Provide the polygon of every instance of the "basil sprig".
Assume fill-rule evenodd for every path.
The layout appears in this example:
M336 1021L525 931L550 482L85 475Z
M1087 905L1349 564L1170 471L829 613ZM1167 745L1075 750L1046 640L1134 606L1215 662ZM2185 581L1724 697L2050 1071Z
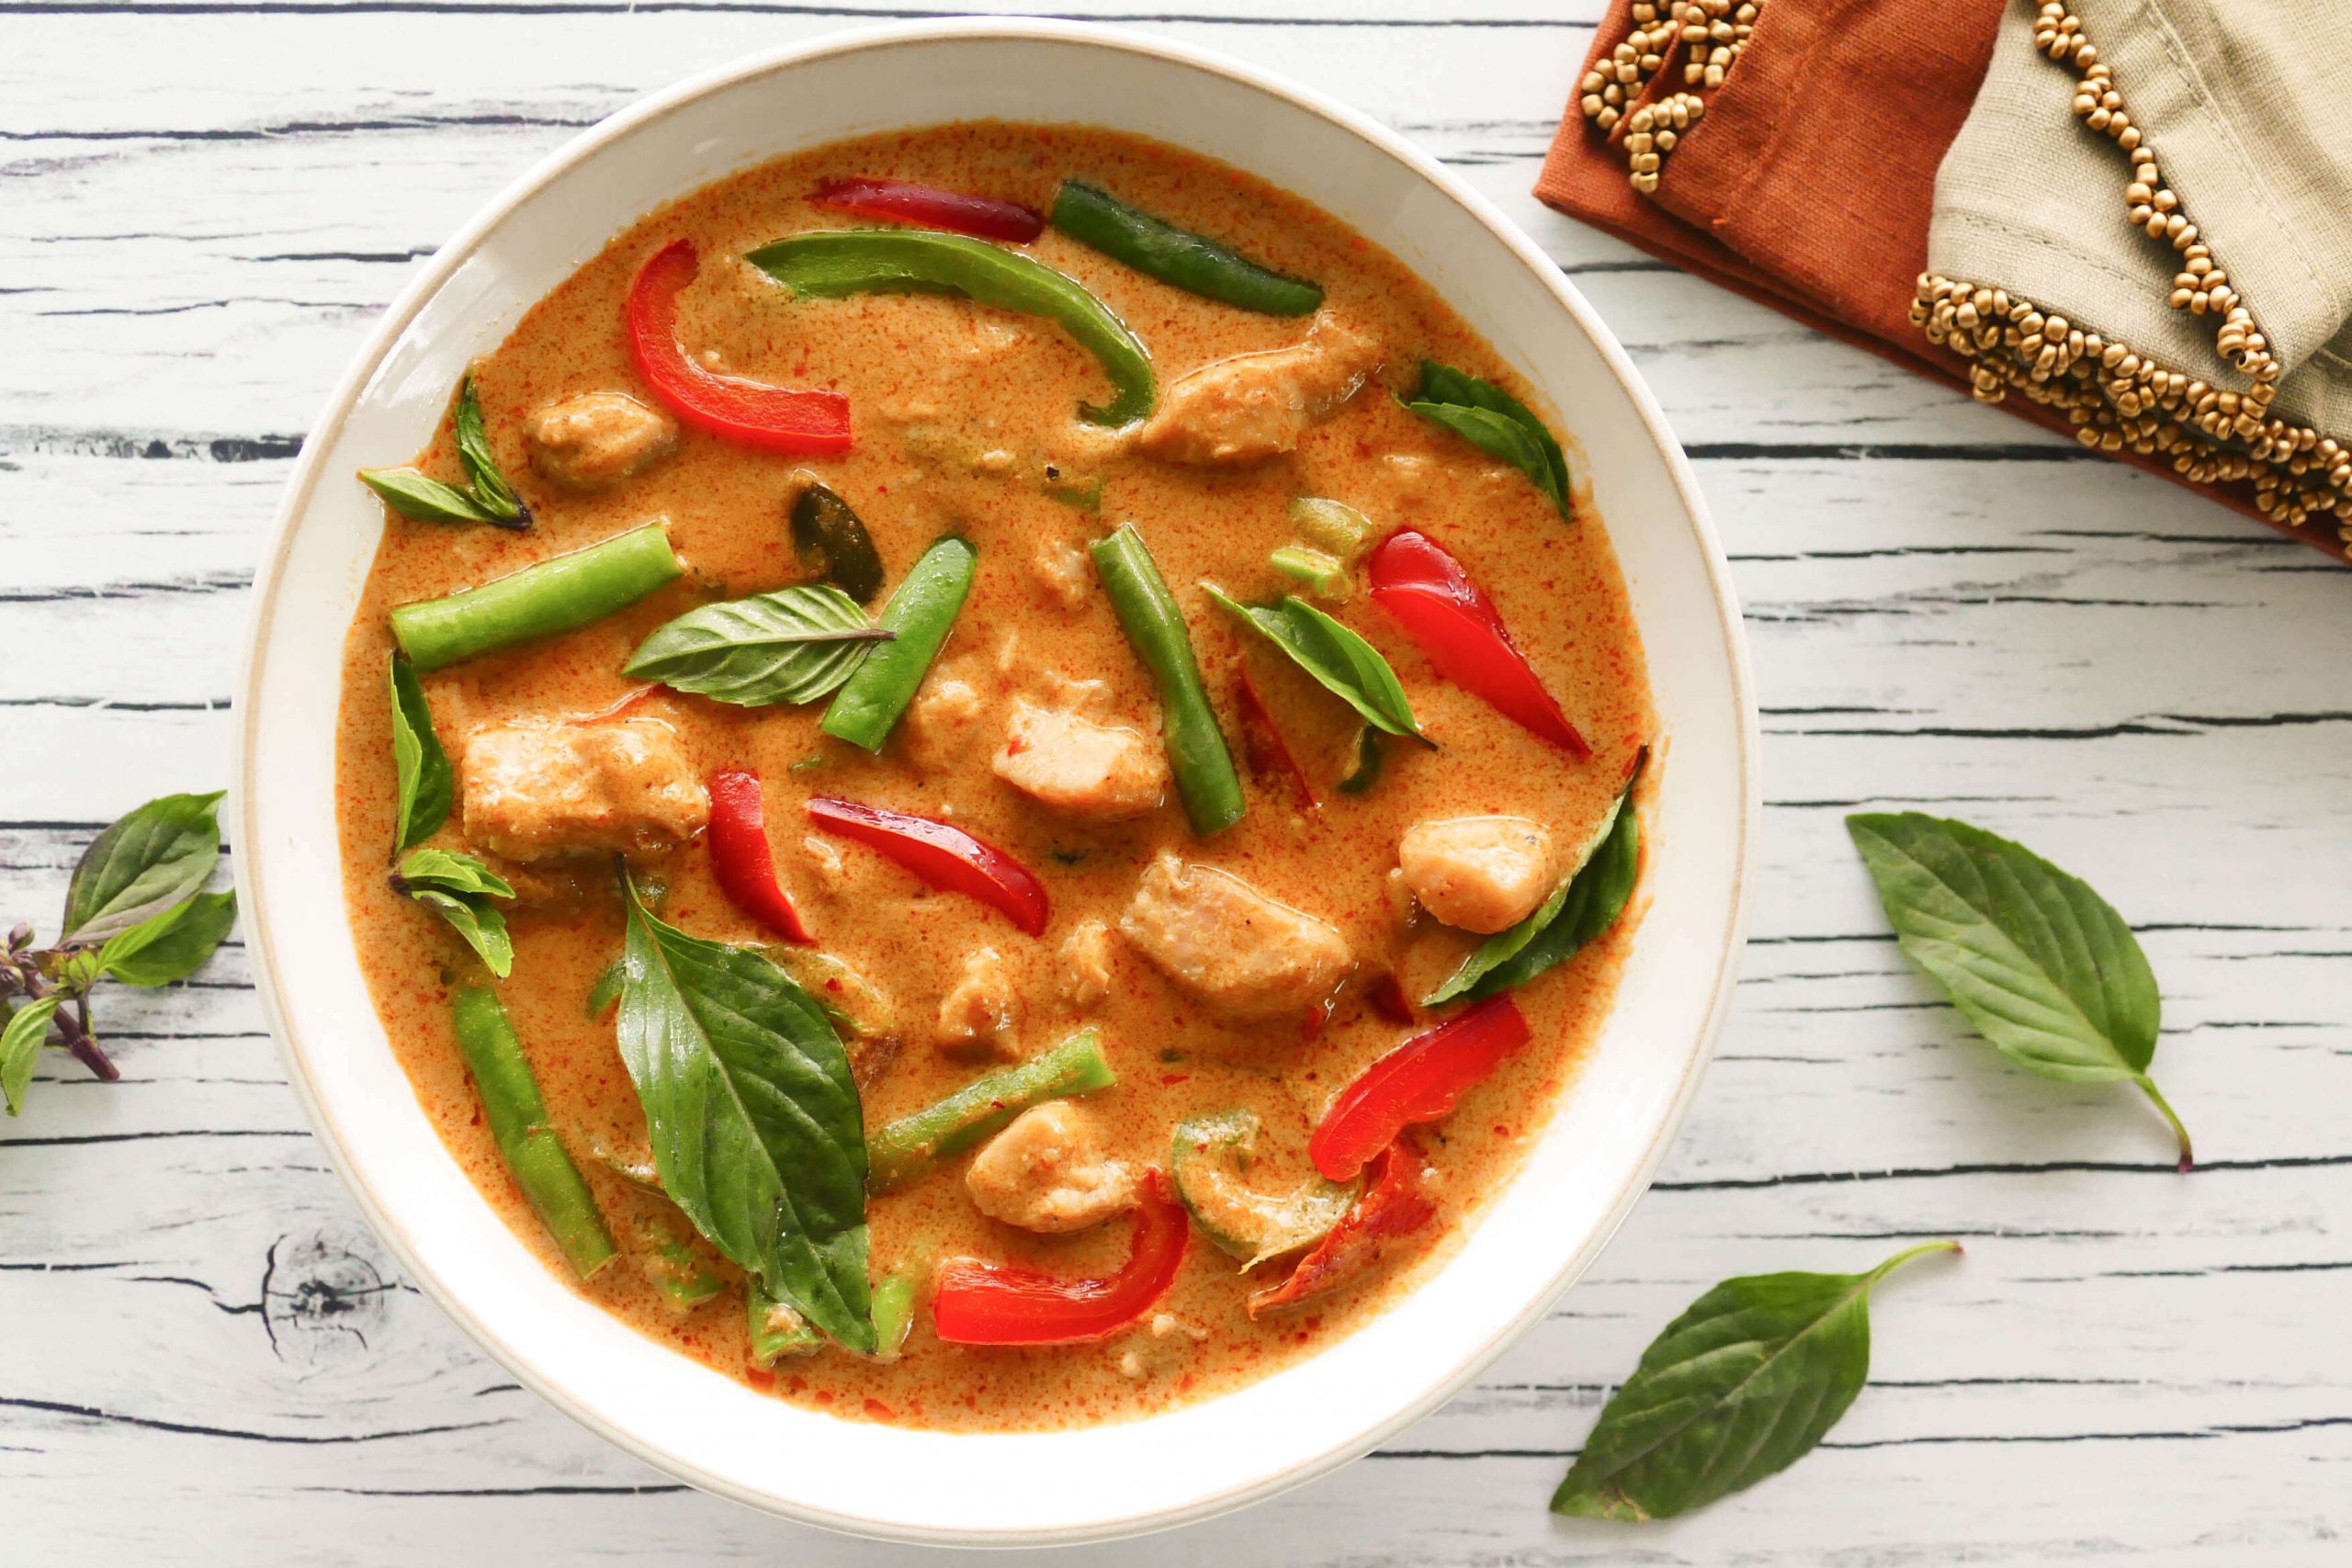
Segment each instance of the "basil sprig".
M1318 683L1351 706L1368 724L1386 733L1424 739L1401 683L1385 659L1361 636L1324 612L1291 594L1273 605L1252 605L1235 601L1210 582L1200 585L1212 600L1271 641Z
M1421 1004L1429 1008L1464 998L1477 1001L1525 984L1603 935L1618 920L1630 897L1639 868L1639 813L1630 808L1633 791L1646 759L1646 748L1637 757L1630 778L1580 852L1571 873L1540 908L1520 922L1487 938Z
M877 643L892 639L897 634L876 626L854 600L831 585L802 584L742 599L707 604L679 615L655 630L632 654L623 672L740 706L811 702L842 685Z
M458 524L481 524L518 531L529 528L532 514L503 474L492 451L481 412L473 377L469 372L462 383L453 419L460 462L468 476L469 488L462 490L432 479L413 467L360 469L357 477L400 515L420 521Z
M1563 448L1543 422L1519 400L1492 383L1428 359L1422 360L1420 386L1411 397L1399 400L1408 410L1464 439L1486 453L1520 469L1565 517L1573 522L1572 477Z
M475 378L469 372L462 382L453 421L459 458L469 481L474 501L503 526L527 527L532 519L528 509L503 476L492 449L480 408Z
M509 976L513 964L513 946L503 913L492 900L512 900L514 889L479 859L468 853L426 848L412 852L390 879L393 889L439 915L500 979Z
M395 854L432 836L446 821L454 802L454 773L446 752L440 744L419 679L410 663L395 655L389 660L389 684L398 802L394 847Z
M871 1352L876 1345L867 1280L866 1150L858 1093L842 1039L816 1000L757 951L695 939L653 916L624 873L627 931L617 1032L620 1053L643 1104L662 1188L714 1246L816 1326L849 1348Z
M2148 1073L2160 1031L2161 996L2144 953L2123 919L2087 885L2016 843L1962 821L1904 813L1852 815L1846 819L1904 952L1933 977L1978 1032L2007 1058L2041 1077L2074 1083L2126 1081L2137 1085L2172 1125L2183 1170L2192 1163L2191 1137Z
M58 942L38 948L31 926L18 922L0 944L0 1093L11 1116L19 1114L43 1047L68 1050L96 1076L110 1080L120 1076L92 1031L88 998L99 982L109 977L137 987L160 987L185 978L208 961L233 927L236 905L233 891L205 892L220 857L217 809L221 794L167 795L141 806L100 832L79 858L69 883Z
M1862 1275L1791 1272L1729 1279L1701 1296L1649 1345L1634 1373L1611 1399L1550 1506L1566 1516L1634 1521L1672 1517L1719 1499L1776 1473L1811 1450L1849 1407L1867 1380L1870 1350L1869 1298L1871 1288L1900 1264L1928 1252L1960 1250L1954 1241L1937 1240L1906 1249Z

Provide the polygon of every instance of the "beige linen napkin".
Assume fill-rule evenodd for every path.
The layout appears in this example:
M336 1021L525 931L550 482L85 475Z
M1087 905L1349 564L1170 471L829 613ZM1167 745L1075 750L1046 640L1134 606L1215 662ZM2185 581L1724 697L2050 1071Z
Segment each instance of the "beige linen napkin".
M2063 410L2101 446L2165 457L2197 482L2249 481L2274 522L2321 528L2352 523L2352 3L2272 0L2011 0L1981 92L1938 172L1919 313L1931 337L1969 356L1979 396L2021 395Z

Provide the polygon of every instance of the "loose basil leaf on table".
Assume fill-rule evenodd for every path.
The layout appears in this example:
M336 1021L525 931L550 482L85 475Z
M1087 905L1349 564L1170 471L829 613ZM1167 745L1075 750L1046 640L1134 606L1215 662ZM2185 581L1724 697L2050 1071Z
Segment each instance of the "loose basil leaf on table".
M469 372L462 381L454 416L454 429L459 457L469 478L474 502L492 521L517 527L527 527L532 520L530 512L505 479L493 455L481 412L475 378Z
M522 522L501 518L467 492L434 479L413 468L359 469L358 477L397 513L415 521L458 524L481 524L519 530Z
M454 773L447 757L439 742L419 679L409 662L393 654L389 660L389 682L398 800L394 850L396 854L432 836L446 821L454 800Z
M1319 684L1350 705L1367 723L1387 733L1423 739L1402 685L1385 658L1361 636L1320 610L1292 595L1272 605L1250 605L1235 601L1211 583L1201 584L1211 599L1271 641Z
M8 1115L18 1115L51 1022L63 998L52 994L18 1006L0 1030L0 1094L4 1094Z
M99 942L162 913L201 890L218 862L220 847L217 810L223 791L208 794L166 795L142 805L103 830L82 855L70 880L62 923L62 941L74 946Z
M234 891L199 894L109 938L97 953L98 970L136 987L152 988L183 979L203 964L233 928L235 915Z
M1421 383L1412 398L1399 400L1408 410L1451 431L1490 455L1521 469L1566 518L1573 519L1572 479L1564 451L1546 425L1524 404L1495 384L1427 359L1421 362Z
M1778 1472L1811 1450L1848 1409L1867 1381L1870 1353L1869 1293L1877 1282L1905 1261L1931 1251L1959 1251L1958 1243L1940 1239L1905 1250L1862 1275L1792 1272L1729 1279L1701 1296L1649 1346L1634 1373L1611 1399L1550 1505L1554 1512L1568 1516L1633 1521L1668 1517L1722 1498Z
M474 856L459 852L421 848L408 855L392 879L393 887L440 916L472 948L494 975L503 979L511 974L514 950L503 916L492 899L513 899L514 888Z
M1904 952L1939 983L1971 1023L2005 1056L2041 1077L2075 1083L2127 1081L2137 1085L2170 1123L2178 1142L2181 1168L2188 1169L2194 1156L2189 1134L2148 1075L2161 1026L2161 997L2147 960L2126 921L2089 886L2022 846L1962 821L1905 813L1851 815L1846 820Z
M855 602L835 586L805 584L691 610L656 629L634 652L623 672L741 706L806 703L832 691L850 677L876 642L890 640L895 634L876 626Z
M1421 1004L1430 1008L1460 998L1480 1000L1522 985L1566 960L1607 931L1620 917L1629 899L1640 866L1638 813L1631 808L1632 794L1646 759L1646 747L1637 757L1627 783L1580 852L1572 873L1540 908L1519 923L1487 938Z
M867 1281L866 1156L859 1099L843 1043L821 1008L774 963L756 952L694 938L654 917L625 878L627 930L617 1033L621 1054L642 1102L662 1188L714 1246L832 1338L853 1349L871 1352L876 1345Z

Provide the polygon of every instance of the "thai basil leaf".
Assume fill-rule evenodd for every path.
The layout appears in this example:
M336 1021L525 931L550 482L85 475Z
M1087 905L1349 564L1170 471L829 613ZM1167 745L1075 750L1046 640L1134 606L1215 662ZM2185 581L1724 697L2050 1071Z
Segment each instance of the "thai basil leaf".
M1635 761L1634 773L1580 852L1571 874L1542 906L1518 924L1487 937L1443 983L1423 998L1422 1006L1432 1007L1461 998L1480 1000L1524 984L1564 961L1607 931L1618 919L1630 897L1639 866L1638 813L1628 807L1646 752Z
M96 957L99 970L136 987L155 987L183 979L207 962L232 928L236 918L234 891L200 894L108 939Z
M1849 815L1847 823L1905 953L1941 986L1969 1021L2003 1055L2036 1074L2067 1082L2128 1081L2137 1085L2165 1117L2178 1139L2183 1169L2191 1160L2192 1140L2147 1073L2160 1032L2161 997L2144 953L2123 919L2087 885L2010 840L1957 820L1905 813Z
M469 372L462 381L454 416L455 435L460 461L469 478L474 501L492 520L517 527L527 527L533 519L527 508L504 478L490 445L480 407L475 379Z
M401 867L398 879L406 892L426 887L467 897L487 896L511 899L515 895L513 887L478 858L463 852L422 848L409 855Z
M214 869L220 852L217 809L223 792L164 796L141 806L102 831L83 854L70 880L63 914L62 942L78 945L100 942L151 919L201 890Z
M608 1010L619 999L625 976L625 961L616 958L602 970L593 984L586 1005L587 1016L592 1020L601 1020Z
M51 1021L62 1000L54 994L21 1005L0 1029L0 1094L5 1094L7 1115L18 1115Z
M863 610L837 587L804 584L747 598L706 605L676 617L653 632L630 658L624 673L741 706L807 703L833 691L850 677L876 643L896 635L875 626Z
M1401 400L1408 410L1456 434L1486 452L1520 468L1565 516L1573 520L1572 479L1562 446L1544 423L1524 404L1495 384L1426 359L1421 362L1421 384L1412 399Z
M868 604L880 591L886 576L884 564L865 526L848 503L824 484L810 479L795 497L790 509L789 525L797 556L859 604Z
M417 903L439 915L474 952L493 975L503 979L510 976L513 964L512 941L502 912L495 906L479 898L469 898L431 888L420 888L410 895Z
M502 980L511 974L513 960L512 940L503 914L492 900L514 897L513 887L471 854L422 848L407 856L392 881L393 887L440 916Z
M498 526L518 527L522 525L503 520L466 492L429 478L413 468L360 469L357 476L396 513L412 520L457 524L482 524Z
M624 979L617 1027L620 1052L643 1104L662 1187L712 1244L817 1326L847 1348L870 1352L876 1347L867 1279L866 1155L859 1098L843 1043L820 1007L774 963L754 951L692 938L650 914L628 885Z
M1811 1450L1846 1411L1867 1381L1870 1351L1869 1291L1892 1269L1926 1252L1959 1250L1947 1239L1906 1249L1863 1275L1783 1273L1729 1279L1701 1296L1650 1345L1632 1376L1609 1401L1581 1452L1552 1499L1552 1511L1567 1516L1634 1521L1672 1517L1743 1489L1783 1469Z
M418 678L410 663L395 655L390 658L389 677L393 747L398 784L398 808L394 849L396 854L431 836L447 821L454 798L454 774L446 752L440 743Z
M1291 594L1275 605L1250 605L1235 601L1210 583L1201 586L1212 600L1263 635L1323 687L1347 702L1366 722L1386 733L1420 738L1419 727L1400 682L1384 657L1358 634L1323 612Z
M1358 734L1354 761L1350 772L1340 779L1338 786L1341 792L1351 795L1366 794L1376 783L1384 771L1385 758L1380 738L1383 731L1367 724Z

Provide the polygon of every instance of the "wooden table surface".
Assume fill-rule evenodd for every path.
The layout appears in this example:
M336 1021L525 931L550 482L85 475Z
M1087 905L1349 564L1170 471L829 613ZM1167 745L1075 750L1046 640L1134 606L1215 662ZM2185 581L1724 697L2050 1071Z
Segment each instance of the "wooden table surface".
M1232 52L1349 100L1429 147L1528 228L1623 336L1695 458L1747 609L1766 731L1763 864L1739 999L1697 1107L1658 1182L1588 1279L1473 1391L1344 1472L1235 1517L1091 1556L1125 1564L1655 1563L2345 1563L2352 1552L2352 576L2237 516L1962 400L1553 216L1527 195L1600 0L1063 0L1071 8ZM0 912L52 922L70 864L96 827L149 795L227 783L231 686L254 563L301 431L375 316L440 241L530 162L639 94L735 56L911 9L860 0L38 0L0 9ZM8 1562L904 1562L922 1555L791 1528L671 1483L522 1393L390 1267L305 1130L234 944L195 983L107 1002L119 1086L46 1065L28 1115L0 1129L0 1553ZM2198 1136L2202 1166L2180 1177L2164 1128L2130 1090L2063 1088L2008 1070L1903 963L1844 835L1846 811L1917 805L2019 836L2091 880L2136 924L2166 994L2158 1074ZM1871 1384L1821 1451L1764 1486L1680 1522L1638 1529L1553 1520L1544 1504L1612 1382L1690 1297L1728 1273L1866 1267L1908 1237L1963 1237L1965 1258L1917 1265L1881 1292Z

